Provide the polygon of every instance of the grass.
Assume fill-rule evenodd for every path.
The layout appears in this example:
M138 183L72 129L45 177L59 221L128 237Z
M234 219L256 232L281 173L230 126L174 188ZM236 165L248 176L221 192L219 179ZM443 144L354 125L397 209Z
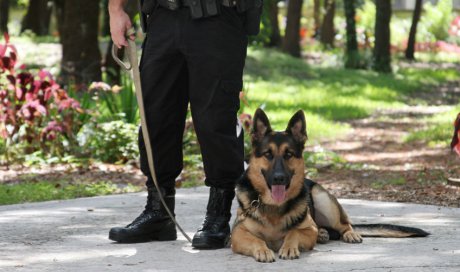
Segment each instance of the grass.
M38 182L29 182L17 184L0 184L0 205L4 205L31 202L68 199L83 197L88 197L111 194L133 192L140 191L140 188L130 185L120 189L117 185L110 182L100 182L88 184L78 183L80 184L60 183L52 183L45 181L40 181Z
M413 95L446 80L454 80L460 73L454 69L433 70L427 69L400 69L392 74L379 74L371 71L355 70L348 70L337 67L312 67L301 60L290 57L275 50L254 48L250 48L248 55L245 73L245 88L249 103L244 110L248 113L253 113L258 106L265 109L275 129L283 130L288 120L297 109L303 109L306 113L309 137L314 143L327 138L332 139L349 131L349 126L340 121L367 117L377 109L393 108L402 107L410 101L409 95Z
M424 119L426 123L428 123L427 127L417 130L411 132L405 139L406 142L426 142L430 146L441 146L445 147L449 145L454 131L453 123L457 115L460 111L460 106L457 107L447 112L438 114Z
M405 185L407 182L404 177L393 177L395 178L390 178L386 180L379 180L374 182L370 184L371 188L378 190L382 189L383 188L387 185L400 186Z
M414 55L418 61L428 62L443 63L460 63L460 57L459 55L455 53L439 52L431 53L433 52L418 52Z

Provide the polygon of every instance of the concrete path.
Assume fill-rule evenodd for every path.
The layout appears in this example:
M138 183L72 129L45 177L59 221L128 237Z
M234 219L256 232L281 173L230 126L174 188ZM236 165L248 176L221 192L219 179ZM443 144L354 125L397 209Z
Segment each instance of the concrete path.
M427 238L392 239L366 238L363 244L347 244L337 241L317 246L312 252L302 253L300 259L291 261L281 260L271 264L256 263L252 258L233 254L229 248L218 250L201 251L192 249L182 234L175 242L157 242L138 244L115 244L106 238L110 227L127 224L140 213L144 205L145 193L130 194L8 206L0 206L0 271L200 271L390 271L460 271L460 209L420 205L354 200L340 200L355 223L393 223L421 227L433 234ZM177 218L191 236L204 218L208 188L179 189L177 196Z

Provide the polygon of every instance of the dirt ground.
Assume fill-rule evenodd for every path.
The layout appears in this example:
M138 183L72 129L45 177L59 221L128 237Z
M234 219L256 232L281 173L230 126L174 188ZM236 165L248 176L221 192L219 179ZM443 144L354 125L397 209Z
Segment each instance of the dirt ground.
M422 143L405 143L404 139L408 132L424 126L419 120L421 115L434 114L440 109L436 107L409 107L402 111L385 111L379 112L369 118L350 122L353 128L352 132L344 138L337 141L323 143L324 148L335 152L347 160L347 167L336 168L332 166L318 169L318 175L314 178L338 197L430 204L445 206L460 207L460 187L447 184L447 177L460 178L460 159L445 147L435 147L431 148ZM383 116L390 118L384 121L378 121Z
M460 207L460 183L453 185L447 182L447 178L460 178L460 158L445 147L429 147L424 143L405 143L404 138L411 131L423 128L425 124L422 118L437 114L451 109L450 105L458 103L460 96L460 82L448 82L429 92L425 93L423 99L428 102L429 106L409 106L401 110L392 110L378 111L368 118L349 122L352 128L352 132L342 139L322 143L322 148L336 152L348 162L348 167L336 168L332 166L318 169L318 174L315 178L338 197L429 204L456 207ZM456 119L453 115L452 122Z

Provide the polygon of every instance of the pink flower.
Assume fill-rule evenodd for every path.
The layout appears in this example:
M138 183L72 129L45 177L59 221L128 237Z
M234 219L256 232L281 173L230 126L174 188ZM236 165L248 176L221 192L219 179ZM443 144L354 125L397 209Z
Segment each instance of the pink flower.
M107 91L111 91L111 86L104 82L92 82L90 86L89 85L89 90L96 90Z
M49 72L44 70L40 70L38 74L39 77L41 81L50 80L48 81L53 81L53 76Z
M80 108L80 103L77 101L71 98L66 98L68 99L61 100L58 106L58 111L60 112L63 110L71 108L74 109L79 110Z
M44 116L47 114L47 110L44 106L40 104L38 100L34 100L28 102L21 107L19 114L25 119L30 121L31 119L32 121L35 116Z

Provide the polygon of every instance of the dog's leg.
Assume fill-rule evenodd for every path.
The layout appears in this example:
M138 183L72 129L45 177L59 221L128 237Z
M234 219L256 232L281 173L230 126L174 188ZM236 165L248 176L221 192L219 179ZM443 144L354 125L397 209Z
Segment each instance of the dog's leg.
M301 250L312 250L315 245L316 245L318 237L318 229L310 214L308 214L304 221L298 226L294 229L290 230L285 237L282 245L279 251L279 257L282 259L295 259L299 257Z
M285 238L282 246L279 251L279 258L284 259L295 259L299 258L301 250L312 250L316 244L318 235L318 230L316 226L312 225L306 228L300 229L294 229L288 232Z
M346 213L335 197L327 192L324 188L317 184L310 190L315 208L315 220L318 226L331 228L339 232L343 240L348 243L361 243L362 239L360 235L353 230L351 223Z
M269 249L265 241L255 236L251 233L241 224L237 224L234 228L231 236L232 248L233 252L241 254L248 256L253 256L257 261L262 262L275 262L275 255L273 251Z

